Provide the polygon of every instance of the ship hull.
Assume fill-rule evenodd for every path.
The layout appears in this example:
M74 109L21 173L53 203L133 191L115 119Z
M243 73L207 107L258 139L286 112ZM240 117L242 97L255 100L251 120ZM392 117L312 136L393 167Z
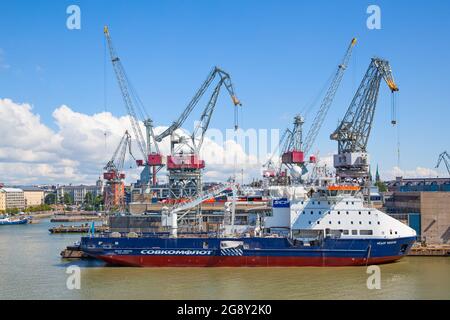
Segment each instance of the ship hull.
M171 257L163 256L142 256L138 255L134 256L100 255L96 257L111 265L119 265L133 267L309 267L307 266L316 267L359 266L390 263L394 262L402 258L402 256L395 256L371 258L347 258L331 257L327 258L313 257L222 257L218 256L212 257L185 257L175 256Z
M114 265L137 267L292 267L315 266L358 266L389 263L399 260L408 253L415 240L415 237L391 239L326 239L318 246L294 246L287 238L251 238L233 239L232 241L241 240L246 246L236 248L220 249L220 242L231 240L214 238L204 239L144 239L146 238L112 240L108 238L88 238L82 238L82 250L89 255L102 260L109 264ZM207 249L200 245L208 241Z

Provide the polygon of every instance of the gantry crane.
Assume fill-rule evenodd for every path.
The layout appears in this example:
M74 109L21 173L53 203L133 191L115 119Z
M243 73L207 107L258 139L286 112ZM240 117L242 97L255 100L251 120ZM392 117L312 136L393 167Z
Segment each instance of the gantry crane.
M106 181L106 185L104 191L104 199L106 212L115 209L123 210L125 205L124 196L125 198L124 185L125 174L123 171L127 150L133 159L134 159L131 149L131 137L127 130L121 139L121 140L112 157L105 166L103 176Z
M336 169L336 175L342 180L351 180L360 182L364 182L368 181L369 159L367 152L367 145L373 121L381 80L384 79L393 95L399 90L394 80L389 62L379 58L372 58L371 62L355 95L343 119L335 131L331 134L330 139L338 141L338 154L334 156L334 166ZM392 124L396 123L395 119L392 119Z
M170 198L193 197L201 191L201 171L205 166L204 160L200 159L200 152L204 137L210 123L217 101L221 89L224 85L231 98L234 106L235 118L235 128L237 128L236 115L237 107L241 105L235 94L231 79L229 74L215 66L210 73L188 105L176 121L164 131L155 137L155 141L158 142L169 136L171 140L171 155L167 157L167 169L169 172L169 180ZM200 117L200 121L196 125L193 132L187 140L185 136L177 136L176 131L180 129L215 79L218 79L209 100Z
M445 165L448 173L450 176L450 157L446 150L439 155L438 161L436 167L438 169L442 161Z
M132 127L138 147L144 159L135 160L138 166L144 166L144 170L141 174L141 183L144 185L152 183L154 186L156 183L156 174L163 166L163 160L158 145L155 140L155 136L153 128L153 120L147 115L143 105L127 76L121 61L116 52L107 26L104 26L104 33L108 46L111 60L116 76L122 95L126 109L130 119ZM145 138L140 126L140 121L135 110L139 110L146 132ZM150 182L150 173L152 177Z
M281 165L285 165L290 171L292 176L298 179L306 172L305 159L305 155L309 153L313 145L333 101L344 74L347 68L353 49L357 41L354 37L350 43L333 77L326 93L322 101L318 111L304 140L303 139L303 130L304 118L300 115L295 116L293 129L286 129L280 140L279 147L281 147L281 160L280 167L276 169L273 168L273 158L274 154L264 166L269 169L263 172L266 175L275 175L281 173ZM316 157L311 155L309 161L315 163ZM299 171L295 171L295 167L300 167Z

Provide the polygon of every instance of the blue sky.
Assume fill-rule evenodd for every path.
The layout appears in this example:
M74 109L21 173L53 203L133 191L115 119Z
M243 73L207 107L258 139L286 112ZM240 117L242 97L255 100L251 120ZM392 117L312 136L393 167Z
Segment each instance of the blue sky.
M30 103L45 125L56 130L52 112L64 103L75 111L92 115L105 110L104 95L104 50L103 25L109 25L112 37L129 76L152 117L157 125L167 125L180 113L213 66L218 65L231 74L237 93L243 103L241 128L285 128L291 125L292 117L303 109L318 93L343 55L351 37L359 38L349 67L316 143L322 155L337 149L336 142L329 140L329 135L343 116L373 55L389 59L400 90L398 100L402 169L413 169L419 166L433 168L441 151L450 149L448 128L450 116L450 1L266 1L241 0L215 1L211 0L181 1L17 1L0 2L0 98L8 98L17 103ZM397 164L396 149L396 130L390 124L390 93L383 82L369 146L373 164L379 163L381 170L388 170ZM107 110L118 116L124 115L125 111L111 67L107 60ZM228 98L222 94L211 127L223 129L232 126L233 120ZM381 7L382 30L370 30L366 28L367 6L375 3ZM67 30L66 25L66 7L72 3L81 7L81 30Z

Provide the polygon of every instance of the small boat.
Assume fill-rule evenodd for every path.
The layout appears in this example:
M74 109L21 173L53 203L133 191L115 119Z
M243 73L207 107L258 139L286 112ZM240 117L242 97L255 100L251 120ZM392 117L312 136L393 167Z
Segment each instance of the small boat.
M18 219L10 218L11 217L8 217L0 219L0 225L15 225L26 224L30 221L29 220L28 218L24 218L22 217Z

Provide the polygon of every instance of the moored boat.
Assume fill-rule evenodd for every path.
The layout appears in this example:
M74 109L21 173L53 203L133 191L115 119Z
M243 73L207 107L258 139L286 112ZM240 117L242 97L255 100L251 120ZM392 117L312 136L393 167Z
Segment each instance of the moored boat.
M28 218L24 218L22 217L18 219L7 217L5 218L1 218L0 221L0 225L17 225L26 224L30 221L29 220Z
M403 257L408 253L416 239L415 231L403 223L374 208L365 205L357 187L332 186L318 190L311 195L310 190L302 192L297 191L294 198L274 200L272 214L264 218L264 225L247 233L222 235L218 234L206 236L192 235L182 237L172 230L171 234L132 234L108 233L98 236L82 237L81 242L81 249L87 254L114 265L146 267L284 267L293 266L355 266L393 262ZM176 227L177 216L171 218Z

